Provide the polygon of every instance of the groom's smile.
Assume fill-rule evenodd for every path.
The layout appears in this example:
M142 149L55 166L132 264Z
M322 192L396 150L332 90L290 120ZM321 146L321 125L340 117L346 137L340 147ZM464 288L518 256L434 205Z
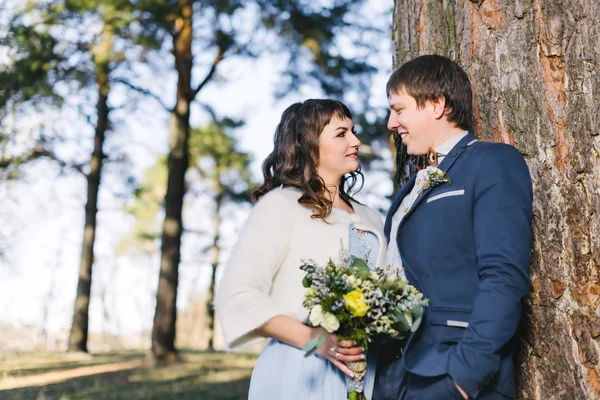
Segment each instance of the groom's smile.
M444 107L445 103L443 98L432 100L426 100L421 105L417 103L416 99L402 89L390 94L389 100L390 114L387 126L389 130L396 131L402 142L407 148L407 153L411 155L425 155L430 147L435 148L443 143L451 136L456 134L456 128L450 132L445 132L443 128L445 111Z

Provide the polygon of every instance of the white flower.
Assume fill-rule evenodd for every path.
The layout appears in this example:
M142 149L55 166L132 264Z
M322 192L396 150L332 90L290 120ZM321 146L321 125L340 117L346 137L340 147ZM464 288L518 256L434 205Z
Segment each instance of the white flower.
M338 330L340 326L340 324L337 318L331 313L327 312L322 316L321 326L330 333L332 333Z
M349 286L353 286L353 285L356 281L356 277L352 275L351 275L347 277L346 282Z
M310 313L309 320L313 326L320 326L323 321L323 317L324 319L322 307L320 304L318 304L314 306L313 307Z

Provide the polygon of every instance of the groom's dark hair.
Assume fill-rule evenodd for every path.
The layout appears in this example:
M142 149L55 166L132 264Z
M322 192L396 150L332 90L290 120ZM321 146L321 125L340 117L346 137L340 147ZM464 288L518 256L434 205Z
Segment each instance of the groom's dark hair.
M447 120L462 129L473 132L474 122L471 84L469 78L463 69L455 62L445 57L433 54L434 55L423 55L405 63L393 72L386 85L386 90L388 98L394 93L404 92L414 98L419 108L424 107L426 103L442 96L445 98Z

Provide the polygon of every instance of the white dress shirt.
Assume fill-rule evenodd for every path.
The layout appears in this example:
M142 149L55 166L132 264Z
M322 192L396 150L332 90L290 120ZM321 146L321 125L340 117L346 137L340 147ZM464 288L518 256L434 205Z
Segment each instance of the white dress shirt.
M419 189L423 184L427 168L435 167L431 165L425 169L418 171L413 189L403 199L398 208L393 215L390 235L390 239L386 256L386 265L396 270L401 271L400 275L405 277L403 269L402 261L397 244L398 229L403 218L408 212L418 197L420 192ZM449 151L468 134L468 131L463 131L434 149L438 154L438 165L441 163Z

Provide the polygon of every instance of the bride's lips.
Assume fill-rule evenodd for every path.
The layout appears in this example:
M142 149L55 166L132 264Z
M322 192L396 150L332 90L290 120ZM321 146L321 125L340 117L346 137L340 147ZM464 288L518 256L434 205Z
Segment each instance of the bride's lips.
M400 136L402 143L407 136L408 136L408 132L398 132L398 135Z
M357 159L358 157L358 153L356 152L354 153L353 153L346 155L346 158Z

